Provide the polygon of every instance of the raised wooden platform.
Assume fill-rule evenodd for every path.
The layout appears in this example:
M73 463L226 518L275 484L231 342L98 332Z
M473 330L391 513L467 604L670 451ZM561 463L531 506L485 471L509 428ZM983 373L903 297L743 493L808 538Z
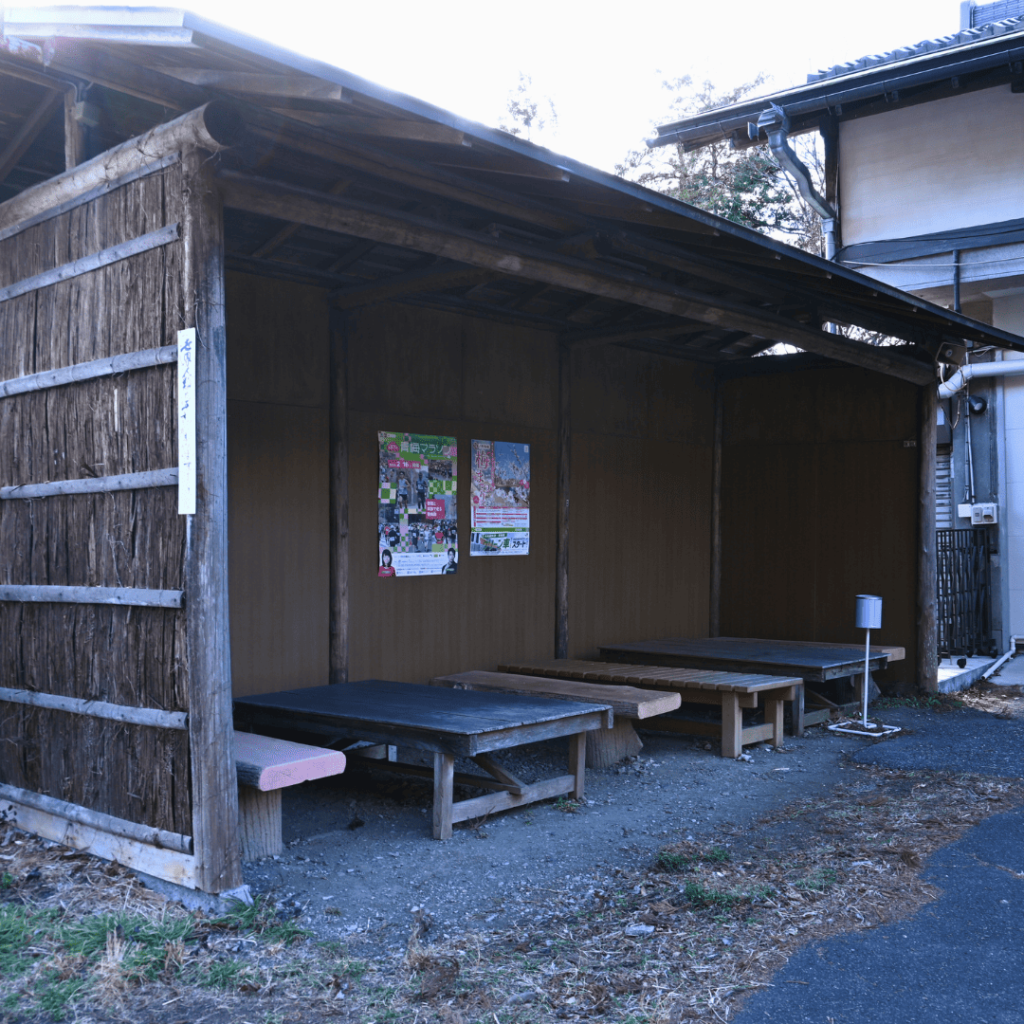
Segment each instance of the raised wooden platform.
M386 760L377 763L381 769L434 778L433 834L438 840L451 837L453 823L561 795L583 796L586 735L589 731L612 727L615 712L606 704L547 700L512 694L450 691L444 688L372 679L340 685L312 687L234 699L235 722L267 732L292 729L338 741L351 739L431 751L435 754L433 769ZM557 737L569 738L569 774L527 785L510 774L490 755L494 751ZM494 791L486 795L456 802L452 793L456 782ZM488 775L455 775L454 760L460 756L472 758Z
M793 701L802 694L800 678L628 664L556 659L540 662L507 664L499 666L499 671L555 679L561 679L615 686L634 686L646 689L668 690L678 694L682 702L718 705L721 709L721 725L663 717L645 721L644 728L696 735L720 734L722 757L738 757L744 745L769 740L776 746L783 746L783 714L785 701ZM764 701L765 724L743 727L742 709L758 707L760 699Z
M637 755L643 745L632 723L675 710L681 705L679 694L640 689L629 686L615 686L500 672L471 671L432 678L430 684L460 689L522 694L561 700L579 701L611 706L616 714L613 728L593 731L589 739L586 752L586 766L593 768L609 767L628 756Z

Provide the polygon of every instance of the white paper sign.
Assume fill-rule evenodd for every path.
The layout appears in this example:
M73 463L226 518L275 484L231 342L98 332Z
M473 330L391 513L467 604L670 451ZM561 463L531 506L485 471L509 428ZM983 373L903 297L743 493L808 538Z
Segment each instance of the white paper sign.
M187 515L196 514L197 472L196 456L195 379L196 329L178 331L177 392L178 477L178 513Z

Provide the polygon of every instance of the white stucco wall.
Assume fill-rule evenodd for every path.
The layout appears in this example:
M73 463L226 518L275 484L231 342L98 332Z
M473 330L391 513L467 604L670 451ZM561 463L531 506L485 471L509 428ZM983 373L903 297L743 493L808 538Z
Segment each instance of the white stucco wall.
M843 122L839 130L841 224L843 244L906 237L1024 217L1024 94L1013 94L1007 85Z
M1006 550L1002 561L1007 573L1008 622L1010 635L1024 635L1024 375L1003 379L1003 421L1005 432L1005 499L1000 510L1006 521ZM1024 293L993 298L993 326L1024 335ZM1005 359L1024 359L1024 353L1004 353Z

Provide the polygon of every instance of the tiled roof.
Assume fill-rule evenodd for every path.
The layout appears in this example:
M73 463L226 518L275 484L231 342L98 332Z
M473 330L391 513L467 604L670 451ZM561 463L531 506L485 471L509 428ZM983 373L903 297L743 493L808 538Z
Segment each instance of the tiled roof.
M883 65L893 64L940 51L952 50L961 46L968 46L991 38L1024 32L1024 15L986 24L973 28L966 29L954 34L924 41L881 54L865 56L857 60L840 64L809 74L807 80L809 84L837 78Z

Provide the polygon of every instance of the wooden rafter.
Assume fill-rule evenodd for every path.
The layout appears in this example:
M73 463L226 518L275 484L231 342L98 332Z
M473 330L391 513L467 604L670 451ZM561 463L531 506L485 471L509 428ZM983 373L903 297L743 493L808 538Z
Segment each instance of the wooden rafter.
M723 328L744 331L780 341L842 361L923 384L935 379L932 367L906 355L872 347L821 331L774 313L669 284L655 278L543 250L507 239L499 240L418 216L380 208L272 181L225 172L220 178L226 205L255 214L308 224L325 230L428 253L487 270L596 295Z
M46 126L58 108L63 108L64 94L63 89L54 89L38 104L26 119L17 133L0 155L0 184L5 180Z
M332 303L339 309L353 308L423 292L433 292L480 282L484 278L490 279L494 276L478 269L447 263L392 276L382 281L338 291L332 297Z

